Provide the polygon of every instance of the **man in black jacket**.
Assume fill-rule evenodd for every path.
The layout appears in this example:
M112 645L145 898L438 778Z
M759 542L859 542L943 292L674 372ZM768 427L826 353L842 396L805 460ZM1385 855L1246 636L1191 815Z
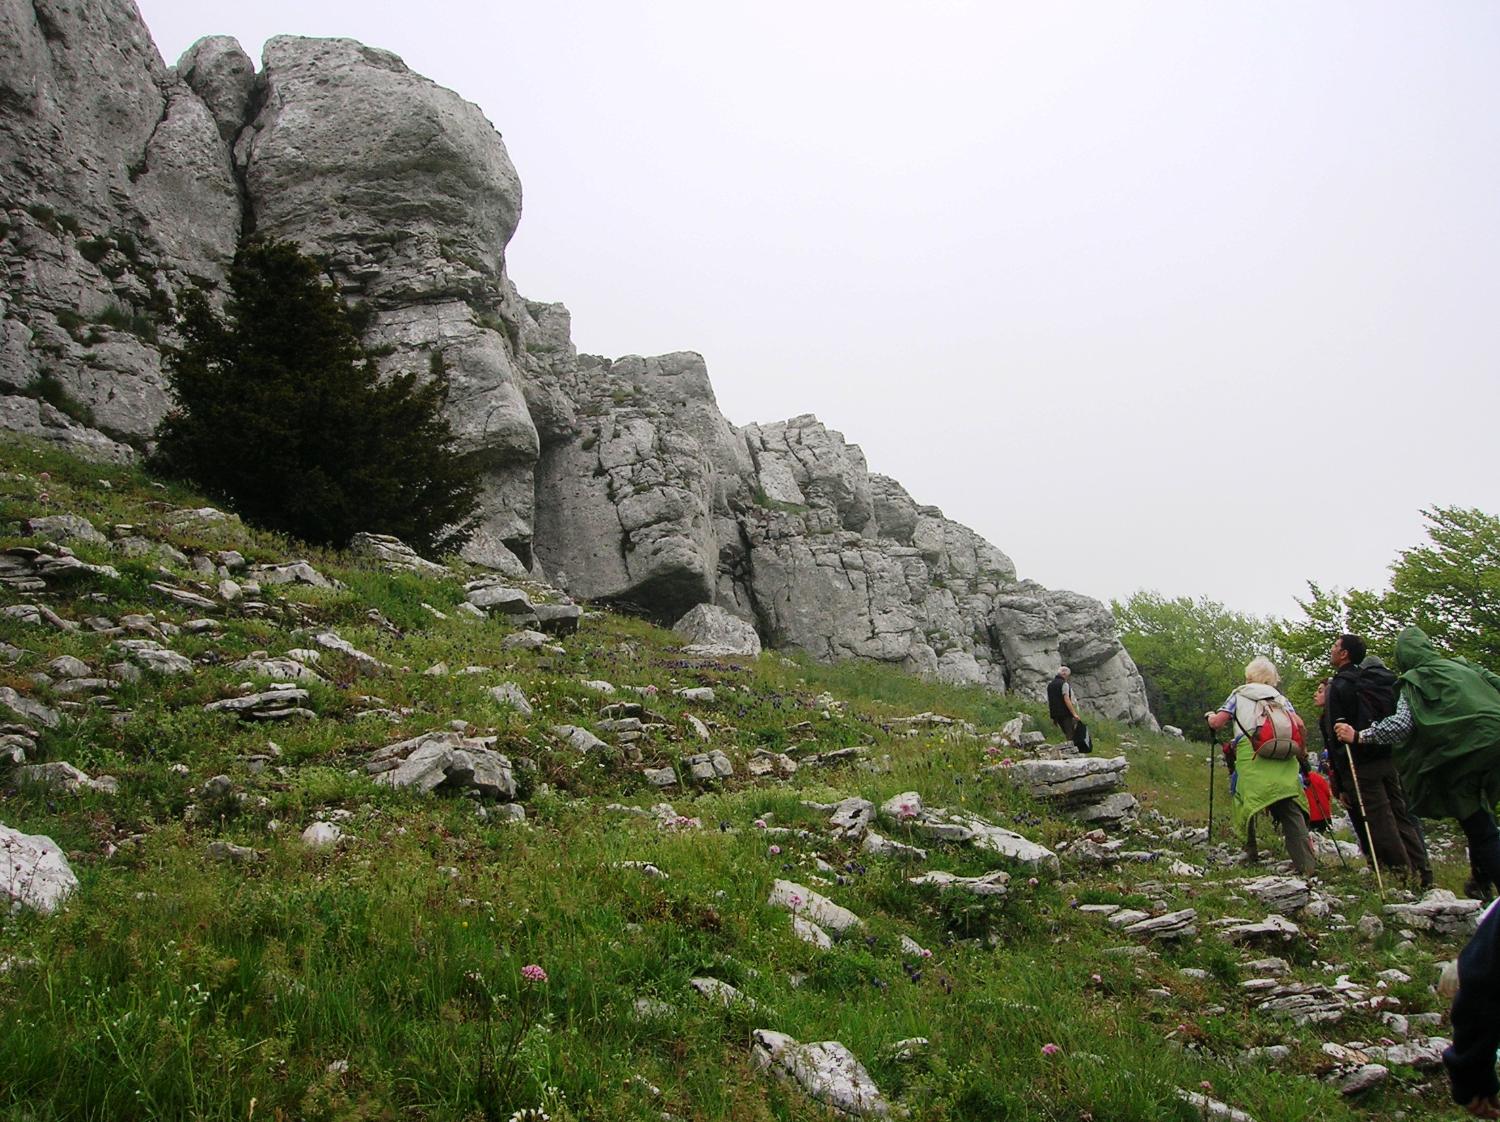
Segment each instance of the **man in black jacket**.
M1049 714L1054 723L1058 725L1068 740L1072 741L1080 718L1074 700L1070 682L1070 667L1061 666L1047 688Z
M1383 868L1415 872L1422 888L1431 887L1433 877L1421 831L1408 809L1390 747L1377 745L1346 746L1335 740L1329 751L1335 794L1349 811L1367 858L1372 854ZM1330 726L1344 721L1359 731L1384 714L1373 713L1361 702L1362 662L1366 656L1366 645L1360 637L1348 633L1337 638L1330 649L1330 661L1336 672L1328 686L1326 716Z
M1490 907L1458 960L1459 988L1451 1010L1453 1042L1442 1054L1449 1075L1453 1099L1475 1117L1500 1120L1500 1082L1496 1076L1496 1056L1500 1041L1500 903Z

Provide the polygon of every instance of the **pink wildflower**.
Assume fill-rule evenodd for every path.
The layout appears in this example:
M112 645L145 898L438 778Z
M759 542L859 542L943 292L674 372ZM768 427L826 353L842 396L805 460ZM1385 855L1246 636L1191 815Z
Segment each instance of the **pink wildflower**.
M1102 984L1102 976L1098 973L1091 974L1091 981L1095 984Z
M1039 882L1038 878L1034 877L1030 877L1027 882L1029 887L1034 887L1038 886Z
M790 895L789 901L791 906L794 910L799 907L800 907L803 902L802 897L798 894L794 893Z
M1050 1042L1043 1045L1041 1049L1041 1053L1046 1056L1050 1056L1058 1054L1061 1050L1059 1046Z
M1000 761L1000 766L1014 766L1014 759L1007 757Z
M933 952L929 949L923 947L920 951L920 957L925 958L930 958Z
M781 854L781 846L774 844L769 847L768 851L770 855L775 856Z
M1199 1085L1201 1090L1208 1092L1213 1092L1213 1085L1211 1081L1207 1080L1202 1080Z
M915 817L916 812L912 804L903 802L898 807L900 817L905 818Z
M538 965L534 964L529 964L521 968L520 974L526 981L536 983L542 983L548 981L548 976L544 969Z
M758 829L767 829L767 824L765 818L757 818L754 822L754 827Z

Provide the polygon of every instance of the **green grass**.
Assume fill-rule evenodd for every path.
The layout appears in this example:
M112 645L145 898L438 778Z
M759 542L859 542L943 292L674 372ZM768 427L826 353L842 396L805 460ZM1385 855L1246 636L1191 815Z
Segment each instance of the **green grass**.
M1053 847L1084 831L984 769L986 736L1019 712L1048 729L1044 708L979 689L937 686L873 664L824 665L775 653L728 664L683 659L678 638L635 618L592 611L560 655L502 652L503 626L455 615L463 584L386 573L231 522L172 531L163 508L204 506L203 498L129 468L88 465L24 443L0 442L0 533L18 545L20 520L46 510L86 514L101 530L122 522L187 552L236 548L254 563L305 556L343 589L269 588L265 597L287 613L260 620L224 612L219 634L170 638L171 648L203 661L191 679L151 678L115 694L124 716L85 706L41 737L37 755L119 778L119 795L6 794L5 824L53 837L68 853L82 886L60 914L0 916L0 1117L42 1122L153 1119L483 1120L545 1105L553 1119L817 1119L829 1116L801 1093L753 1071L750 1034L759 1027L847 1045L917 1120L1196 1118L1173 1092L1211 1082L1215 1096L1266 1120L1451 1117L1442 1075L1397 1069L1389 1086L1351 1104L1322 1080L1321 1041L1376 1040L1390 1031L1370 1012L1318 1031L1257 1015L1239 984L1248 958L1207 931L1214 916L1264 914L1218 871L1178 888L1161 863L1064 867L1034 885L1017 869L1008 899L984 904L907 885L914 868L827 838L825 814L805 804L918 790L928 805L971 809ZM418 796L375 785L357 765L373 748L460 720L529 761L526 825L481 820L467 798ZM602 702L581 681L657 687L643 761L656 767L703 749L685 718L708 720L739 774L708 791L658 793L618 751L583 758L550 736L553 723L593 724ZM394 667L371 675L326 655L331 684L312 688L316 722L257 727L200 708L247 680L229 664L257 649L280 655L327 627ZM1442 1008L1426 988L1455 943L1422 934L1410 947L1313 923L1303 941L1278 950L1304 982L1400 967L1415 980L1390 988L1406 1013ZM1114 755L1129 735L1130 787L1149 809L1193 826L1207 819L1204 750L1095 721L1100 752ZM120 579L87 577L42 599L65 618L145 612L179 623L190 615L149 590L156 562L124 561L106 546L75 544L83 559L116 565ZM1200 939L1137 960L1113 954L1121 938L1072 904L1157 901L1200 909ZM35 628L0 617L0 639L29 651L0 681L53 706L67 699L29 677L62 653L109 666L108 637ZM777 877L799 880L857 912L867 924L823 953L799 941L766 897ZM865 765L801 769L790 782L750 780L742 763L754 749L865 747ZM1324 867L1350 924L1379 905L1366 876ZM644 808L665 799L704 827L675 833L605 808L611 801ZM982 874L1001 860L880 829L930 848L928 867ZM687 989L699 974L731 982L762 1007L719 1009ZM334 852L308 852L298 839L307 823L338 812L348 841ZM1242 1049L1278 1042L1295 1048L1284 1070L1236 1064ZM493 702L486 690L513 680L538 708L529 720ZM930 710L975 726L908 734L894 719ZM208 859L215 839L255 847L265 859L245 868ZM1442 883L1462 883L1461 845L1437 828ZM357 716L356 693L412 711L398 720ZM644 995L672 1004L672 1016L639 1021L632 1004ZM932 1044L917 1061L891 1058L890 1045L920 1035ZM222 772L234 782L232 797L205 800L202 784ZM673 689L712 685L713 703L687 703ZM1129 848L1163 848L1155 827L1147 821ZM920 961L901 956L903 934L934 952ZM422 675L437 661L483 674ZM671 879L650 879L626 861L651 861ZM522 979L528 963L547 970L544 984ZM813 834L765 835L754 822ZM403 633L398 637L368 618L372 608ZM1176 845L1172 855L1199 863L1203 853ZM1226 797L1214 832L1228 841Z

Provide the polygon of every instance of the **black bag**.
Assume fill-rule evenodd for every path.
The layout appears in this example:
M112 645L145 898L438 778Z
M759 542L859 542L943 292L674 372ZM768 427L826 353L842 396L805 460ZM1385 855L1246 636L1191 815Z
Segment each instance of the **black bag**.
M1092 739L1087 725L1081 719L1076 725L1073 735L1073 744L1079 753L1092 753Z
M1358 728L1362 730L1379 720L1395 713L1397 706L1398 676L1384 666L1370 666L1362 669L1357 680L1358 702Z

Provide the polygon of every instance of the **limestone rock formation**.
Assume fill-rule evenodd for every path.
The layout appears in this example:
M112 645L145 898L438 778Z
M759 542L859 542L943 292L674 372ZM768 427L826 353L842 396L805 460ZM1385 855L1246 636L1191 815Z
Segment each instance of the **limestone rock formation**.
M811 415L736 429L719 410L703 357L690 352L613 359L577 354L566 307L524 299L506 274L505 249L521 217L521 184L501 138L478 107L412 71L395 54L346 39L272 38L258 72L233 38L208 36L165 67L130 0L0 0L0 268L0 424L116 461L142 446L167 407L160 356L177 293L190 283L220 283L242 232L291 240L326 261L329 278L360 315L383 372L441 380L453 429L485 466L481 526L464 555L513 577L542 577L579 598L633 604L666 623L709 604L752 626L764 643L829 659L871 657L950 682L979 684L1038 699L1060 661L1074 668L1073 684L1086 711L1153 725L1142 683L1102 603L1021 580L1005 553L868 468L861 449Z
M156 334L178 291L192 282L221 280L241 231L241 205L227 147L208 108L176 73L164 67L134 5L123 0L6 2L0 5L0 263L7 281L0 291L0 394L36 394L40 385L60 387L95 432L138 441L147 437L167 406ZM49 438L110 459L121 459L121 449L95 436L77 434L43 414L37 418ZM31 428L33 418L9 403L4 412Z

